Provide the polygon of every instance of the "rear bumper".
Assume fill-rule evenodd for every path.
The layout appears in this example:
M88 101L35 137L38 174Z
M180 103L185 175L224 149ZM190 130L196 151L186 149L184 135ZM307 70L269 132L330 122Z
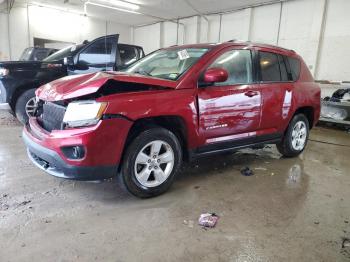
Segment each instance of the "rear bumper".
M57 177L69 179L89 181L102 180L107 179L113 177L117 174L118 165L106 166L95 166L91 167L87 166L76 166L67 164L56 152L42 146L36 143L23 131L23 139L26 146L29 159L39 168L49 174Z

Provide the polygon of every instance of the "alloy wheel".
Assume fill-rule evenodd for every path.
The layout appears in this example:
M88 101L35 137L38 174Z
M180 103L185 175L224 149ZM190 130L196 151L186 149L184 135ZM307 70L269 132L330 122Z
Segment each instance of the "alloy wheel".
M33 117L37 108L36 98L35 97L31 97L33 98L29 99L25 106L25 111L28 117Z
M298 121L294 126L292 132L292 146L294 150L299 151L303 150L305 146L307 138L307 129L306 124L302 121Z
M134 168L136 178L141 185L147 187L155 187L160 185L165 182L171 173L173 169L175 161L174 151L169 144L164 141L160 140L156 140L149 143L140 150L136 158Z

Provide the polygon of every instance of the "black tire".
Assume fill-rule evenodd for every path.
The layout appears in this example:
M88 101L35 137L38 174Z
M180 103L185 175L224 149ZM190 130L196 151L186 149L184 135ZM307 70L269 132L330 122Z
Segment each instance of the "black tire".
M290 122L282 140L281 143L277 144L277 148L278 150L283 156L288 157L293 157L297 156L303 152L307 144L308 140L310 127L309 126L309 122L305 115L303 114L298 114L294 116ZM299 121L301 121L305 124L306 130L306 140L304 145L303 148L297 150L293 147L292 142L292 133L295 126Z
M181 165L182 161L182 150L181 145L177 137L173 133L168 130L164 128L158 127L153 127L149 129L140 133L129 145L126 150L124 155L123 160L121 171L122 180L127 190L134 195L141 198L145 198L154 197L159 195L165 192L169 189L172 184ZM139 153L146 145L156 140L160 140L165 142L171 147L174 157L174 162L172 170L170 174L164 182L157 186L152 187L148 187L141 184L136 177L135 169L135 165L136 159Z
M26 124L28 122L29 118L26 112L26 105L28 101L34 97L35 97L35 89L31 89L24 92L24 93L20 95L16 102L15 109L15 114L17 118L22 124Z

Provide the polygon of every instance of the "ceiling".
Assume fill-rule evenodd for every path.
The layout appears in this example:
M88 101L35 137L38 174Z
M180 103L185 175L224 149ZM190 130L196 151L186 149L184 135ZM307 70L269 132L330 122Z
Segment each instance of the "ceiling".
M87 14L90 16L97 17L123 24L132 25L137 25L150 23L168 19L174 19L201 14L206 14L238 9L244 7L266 3L281 2L281 0L202 0L127 0L126 2L138 4L141 7L137 11L143 14L133 14L111 9L107 9L102 7L87 5ZM84 12L84 3L88 0L28 0L29 3L41 4L61 8L72 11ZM27 2L27 0L15 0L18 2ZM102 0L92 0L90 1L98 2Z

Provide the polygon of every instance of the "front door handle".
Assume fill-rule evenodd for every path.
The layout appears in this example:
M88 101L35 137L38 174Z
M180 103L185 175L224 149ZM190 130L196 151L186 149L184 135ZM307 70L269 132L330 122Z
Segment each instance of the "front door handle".
M245 96L252 97L256 96L259 94L257 93L259 92L255 91L249 90L251 91L247 91L245 94Z

